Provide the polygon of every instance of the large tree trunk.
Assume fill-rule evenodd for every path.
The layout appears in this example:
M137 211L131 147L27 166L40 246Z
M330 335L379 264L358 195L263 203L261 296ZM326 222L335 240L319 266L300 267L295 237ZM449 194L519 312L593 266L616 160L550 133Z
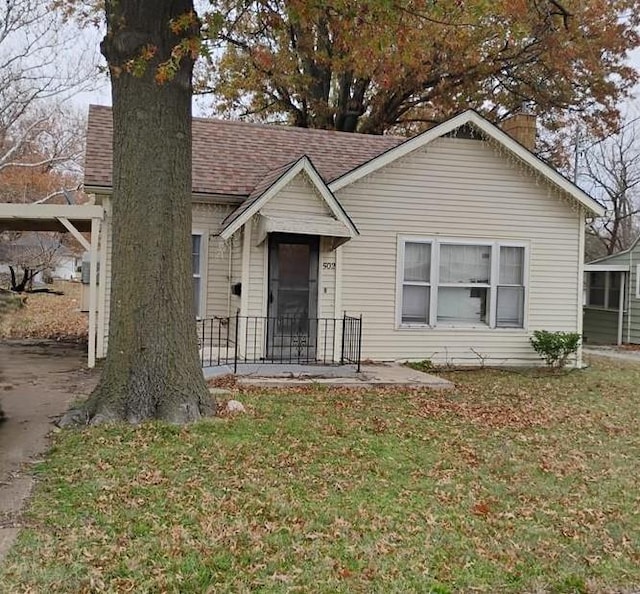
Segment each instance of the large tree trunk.
M194 35L197 31L172 34L170 20L194 11L193 0L106 0L107 32L102 48L111 72L114 126L113 153L113 242L109 348L100 383L83 408L84 419L94 423L121 420L138 423L146 419L161 419L178 423L190 422L215 412L215 405L207 390L199 363L191 277L191 81L193 61L183 58L176 74L164 83L156 82L157 66L167 60L183 36ZM144 47L157 48L141 73L132 74L125 66L128 60L137 58Z

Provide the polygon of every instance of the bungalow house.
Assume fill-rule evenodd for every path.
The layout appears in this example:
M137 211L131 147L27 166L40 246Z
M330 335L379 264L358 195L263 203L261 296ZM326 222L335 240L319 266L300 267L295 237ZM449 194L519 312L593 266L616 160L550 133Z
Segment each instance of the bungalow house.
M584 341L588 344L640 344L640 236L628 249L591 262L585 265L584 324Z
M355 327L361 338L362 358L376 360L431 359L434 363L524 365L539 361L528 340L535 329L582 332L583 248L585 218L604 213L602 207L514 138L473 111L467 111L411 139L204 119L194 119L192 248L194 300L204 347L214 359L232 344L246 360L336 360L344 357ZM85 187L105 209L100 271L97 354L104 357L108 346L112 180L111 175L112 114L109 108L92 106L89 113Z

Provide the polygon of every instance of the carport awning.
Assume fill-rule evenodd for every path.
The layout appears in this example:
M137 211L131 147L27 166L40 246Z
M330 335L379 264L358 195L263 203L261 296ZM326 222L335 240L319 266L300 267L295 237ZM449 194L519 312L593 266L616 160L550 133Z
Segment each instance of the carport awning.
M91 368L95 365L97 346L96 336L99 327L104 328L105 303L98 304L97 278L98 272L97 265L100 230L104 219L104 208L95 204L74 205L0 203L0 231L38 231L69 232L90 254L90 290L88 363ZM101 272L102 276L101 287L106 285L105 269L102 265ZM91 232L90 242L82 233ZM100 295L104 296L106 292L102 291ZM103 237L102 246L106 245Z
M293 217L289 218L260 214L259 221L257 239L258 244L262 243L266 238L269 233L285 233L292 234L313 235L323 237L328 237L334 239L334 247L337 247L352 238L354 234L345 224L329 216L306 216L303 218Z
M64 222L72 222L74 227L80 232L91 232L91 219L103 219L103 207L89 204L85 205L22 204L16 203L0 203L0 231L40 231L69 232L69 228Z

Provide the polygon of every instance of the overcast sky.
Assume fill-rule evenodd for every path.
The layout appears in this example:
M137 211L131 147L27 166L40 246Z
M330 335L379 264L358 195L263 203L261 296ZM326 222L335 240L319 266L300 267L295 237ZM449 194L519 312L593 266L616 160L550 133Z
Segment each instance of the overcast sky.
M81 93L74 97L73 104L86 113L90 104L111 105L111 97L109 81L105 73L96 76L95 90ZM638 98L640 95L640 85L636 88L635 97L624 106L623 111L630 117L636 117L640 116L640 105L638 105ZM93 30L89 31L85 30L82 34L92 40L98 48L103 33L97 30ZM629 61L636 69L640 69L640 47L629 55ZM194 106L194 113L197 115L211 115L203 112L203 107L196 102ZM104 70L104 59L100 64Z

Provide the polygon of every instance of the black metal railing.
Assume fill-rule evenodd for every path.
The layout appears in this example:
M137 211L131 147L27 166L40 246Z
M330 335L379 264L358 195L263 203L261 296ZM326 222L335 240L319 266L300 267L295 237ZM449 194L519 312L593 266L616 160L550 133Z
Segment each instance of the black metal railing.
M355 364L357 367L357 372L360 372L361 363L362 331L362 314L358 317L348 316L345 314L343 317L342 334L342 351L341 362Z
M198 320L197 325L199 349L202 367L209 367L225 365L232 366L236 374L239 363L302 364L313 365L354 364L360 372L362 331L362 316L357 317L345 315L341 318L304 318L293 316L270 317L266 316L242 316L237 314L229 317L216 317Z

